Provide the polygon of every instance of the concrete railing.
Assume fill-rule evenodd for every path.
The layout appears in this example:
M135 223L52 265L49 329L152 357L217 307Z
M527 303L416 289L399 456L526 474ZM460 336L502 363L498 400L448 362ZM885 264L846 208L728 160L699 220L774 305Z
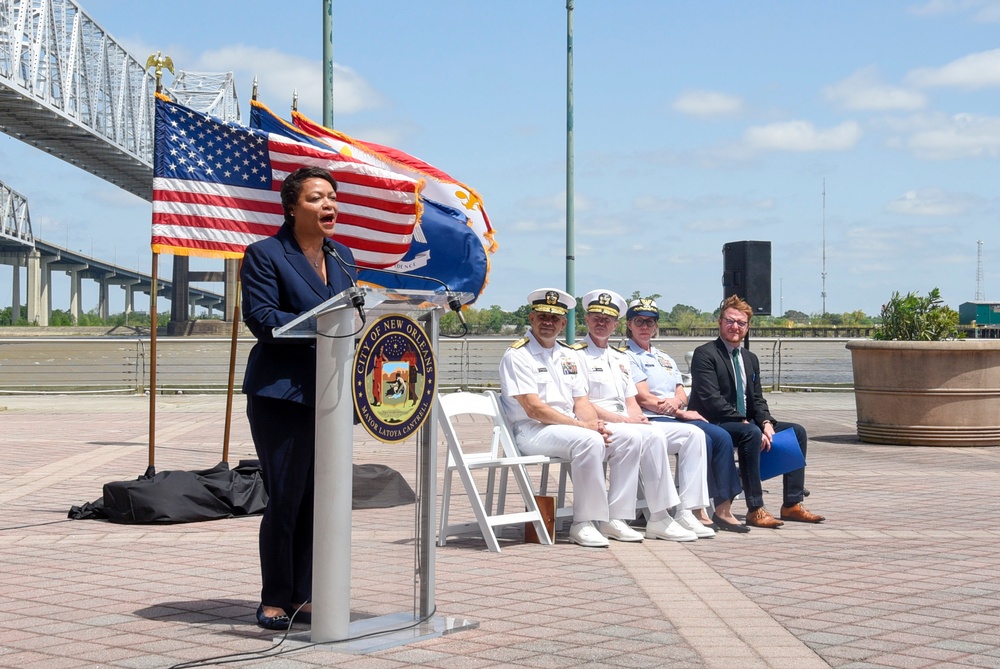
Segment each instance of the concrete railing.
M0 339L0 393L124 392L141 393L149 389L150 359L150 339L146 337L70 337L58 338L13 337ZM847 339L761 338L752 340L751 349L760 357L762 378L765 389L850 388L853 381L850 353L845 346ZM157 389L162 392L223 392L228 384L230 339L159 337L157 341ZM482 338L448 339L441 338L438 353L438 384L444 388L486 388L499 386L498 364L503 352L513 340L509 338ZM682 370L687 371L686 355L710 339L678 337L656 339L655 345L676 359ZM238 340L235 374L237 390L241 384L247 356L254 343L254 339L242 338Z

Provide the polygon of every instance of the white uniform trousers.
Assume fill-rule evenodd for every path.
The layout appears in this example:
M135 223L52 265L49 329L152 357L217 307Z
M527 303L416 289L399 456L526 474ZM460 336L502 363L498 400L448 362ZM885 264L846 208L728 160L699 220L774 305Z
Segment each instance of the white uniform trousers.
M616 423L604 423L612 435L607 447L608 475L609 483L607 497L610 518L628 521L635 518L642 453L647 447L648 442L657 438L655 433L644 432L635 428L640 426Z
M651 515L656 515L658 520L664 518L667 511L680 503L677 491L670 468L667 443L663 432L654 426L646 424L622 424L616 423L610 426L613 430L618 429L627 429L636 433L641 440L639 476L641 479L645 501ZM633 496L632 514L628 518L635 517L635 496Z
M515 430L515 440L521 452L526 455L544 455L568 459L571 463L571 479L573 487L573 504L574 522L609 521L608 496L606 492L603 462L610 448L606 446L603 437L596 431L572 425L546 425L532 421Z
M704 432L696 427L672 420L668 421L654 421L649 424L662 432L666 440L668 454L677 456L677 483L681 508L687 510L709 507L709 498L707 482L707 466L706 441Z

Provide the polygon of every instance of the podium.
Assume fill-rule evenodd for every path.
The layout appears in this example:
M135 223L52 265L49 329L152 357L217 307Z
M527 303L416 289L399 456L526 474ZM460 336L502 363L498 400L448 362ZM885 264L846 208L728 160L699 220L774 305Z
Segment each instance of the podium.
M437 406L431 405L430 414L415 432L418 463L415 526L418 593L415 610L351 621L351 575L354 406L353 390L355 337L363 339L372 322L387 314L405 315L420 324L436 354L440 314L448 307L448 295L424 290L390 290L353 286L272 332L275 338L315 338L317 354L316 423L312 620L310 632L289 635L289 639L311 644L336 643L331 648L358 653L390 647L479 626L477 622L435 616L435 529L437 485ZM353 302L360 296L364 301L365 324L361 323ZM474 298L469 293L457 294L463 305Z

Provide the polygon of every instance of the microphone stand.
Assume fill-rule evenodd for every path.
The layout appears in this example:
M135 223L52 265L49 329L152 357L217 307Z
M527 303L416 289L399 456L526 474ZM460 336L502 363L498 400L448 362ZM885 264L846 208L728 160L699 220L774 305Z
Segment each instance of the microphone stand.
M356 270L369 270L397 276L401 276L433 282L444 287L449 307L457 316L463 328L463 332L454 338L460 338L468 335L468 326L461 308L462 306L457 294L443 281L434 277L409 273L405 273L387 269L371 267L364 268L346 261L339 254L332 240L325 238L322 247L325 252L333 257L351 281L352 285L356 290L356 282L353 275L346 270L347 266ZM365 300L360 291L357 295L352 297L352 302L360 312ZM364 323L364 315L361 319Z

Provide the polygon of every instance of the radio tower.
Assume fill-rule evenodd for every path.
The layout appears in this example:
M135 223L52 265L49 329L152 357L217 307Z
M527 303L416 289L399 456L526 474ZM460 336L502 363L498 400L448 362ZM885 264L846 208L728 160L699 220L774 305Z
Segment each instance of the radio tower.
M826 270L825 235L825 231L826 227L825 222L825 177L823 180L822 207L822 271L821 275L822 279L822 290L821 294L822 300L822 316L827 314L826 302L827 295L826 288L826 280L827 274Z
M983 271L983 241L979 240L977 243L977 266L975 302L985 302L984 282Z

